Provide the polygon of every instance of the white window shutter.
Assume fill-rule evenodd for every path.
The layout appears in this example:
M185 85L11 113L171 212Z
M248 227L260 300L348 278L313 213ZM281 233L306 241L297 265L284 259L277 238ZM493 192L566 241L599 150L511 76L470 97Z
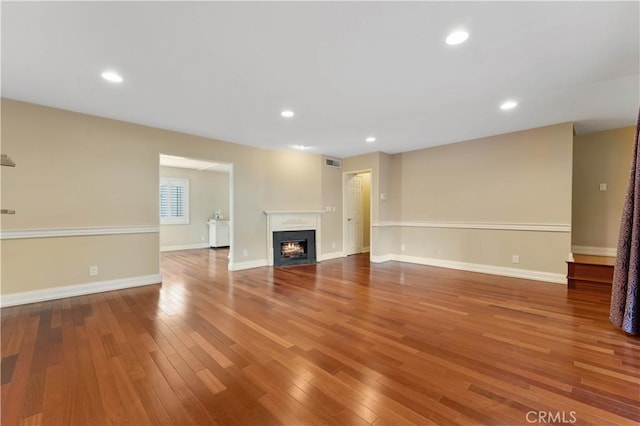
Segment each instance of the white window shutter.
M172 178L160 178L160 224L189 224L189 183L188 179Z

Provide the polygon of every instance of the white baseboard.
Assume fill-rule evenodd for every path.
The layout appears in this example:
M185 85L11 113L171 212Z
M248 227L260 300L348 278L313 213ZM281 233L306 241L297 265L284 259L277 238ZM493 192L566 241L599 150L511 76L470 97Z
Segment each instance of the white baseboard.
M491 274L495 275L526 279L549 282L561 284L566 284L566 278L564 274L559 274L540 271L528 270L513 268L463 262L414 256L392 254L373 256L370 256L371 263L380 263L388 261L395 261L447 268L452 269Z
M342 251L338 252L327 253L319 255L317 260L320 262L328 260L340 258L345 257L344 253Z
M370 262L373 263L381 263L393 260L395 260L394 255L390 254L386 254L384 255L370 255Z
M361 253L369 253L370 251L370 247L363 247Z
M255 268L261 267L268 266L268 262L267 259L260 259L256 260L243 262L228 263L228 271L236 271Z
M8 294L0 296L0 306L5 307L57 299L110 291L162 283L162 276L159 274L149 275L97 282L59 287L16 293Z
M185 250L198 249L205 248L209 248L209 244L207 243L198 243L196 244L179 245L169 246L162 246L160 249L161 252L174 251Z
M504 276L563 284L567 283L565 275L561 274L539 271L489 265L430 258L402 255L391 255L392 259L398 261L446 268Z
M617 253L617 248L613 247L606 247L584 246L579 246L575 245L577 246L572 246L572 253L586 255L599 256L616 257Z

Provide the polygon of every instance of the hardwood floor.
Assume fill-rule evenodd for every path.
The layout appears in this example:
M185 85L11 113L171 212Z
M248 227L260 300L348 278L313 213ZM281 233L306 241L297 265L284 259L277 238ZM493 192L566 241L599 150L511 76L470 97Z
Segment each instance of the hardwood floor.
M226 268L226 252L206 249L162 254L163 284L2 309L1 384L2 425L31 424L58 425L144 424L261 425L548 424L637 424L640 420L640 340L624 333L608 323L609 292L597 286L576 292L559 285L392 262L370 265L367 257L359 255L308 266L275 269L263 268L229 273Z

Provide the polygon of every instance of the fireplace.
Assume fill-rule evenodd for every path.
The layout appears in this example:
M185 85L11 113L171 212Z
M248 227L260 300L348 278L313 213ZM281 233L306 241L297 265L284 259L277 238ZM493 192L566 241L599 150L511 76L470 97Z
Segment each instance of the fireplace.
M273 252L274 256L273 263L274 266L284 266L316 263L316 253L315 230L298 230L296 231L277 231L273 232Z
M272 266L311 264L317 262L317 254L321 254L321 210L301 210L297 211L264 211L267 218L266 228L267 254L267 265Z

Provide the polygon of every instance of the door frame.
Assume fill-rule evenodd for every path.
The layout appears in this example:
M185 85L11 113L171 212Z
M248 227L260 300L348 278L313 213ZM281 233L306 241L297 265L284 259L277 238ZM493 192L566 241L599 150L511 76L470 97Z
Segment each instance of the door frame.
M347 209L348 207L347 203L348 191L348 182L350 178L358 174L365 173L370 173L369 200L369 211L370 215L369 226L369 234L370 238L369 251L370 257L373 252L373 245L372 221L373 193L373 170L370 168L364 169L352 170L343 172L342 181L342 245L343 257L347 257L347 223L348 213Z
M233 270L234 260L234 253L233 251L235 246L234 239L235 208L234 173L235 167L234 163L230 163L225 161L219 161L198 157L193 157L189 155L169 154L162 151L158 153L158 178L157 182L159 182L161 177L160 167L160 156L164 155L173 156L180 156L185 158L213 163L225 164L229 166L229 172L228 170L229 180L228 190L229 192L229 241L228 270ZM158 194L158 202L156 203L158 211L158 224L159 222L159 188L156 184L156 190ZM158 244L158 253L159 263L160 265L162 252L160 244ZM161 229L159 223L158 228L158 236L160 235Z

